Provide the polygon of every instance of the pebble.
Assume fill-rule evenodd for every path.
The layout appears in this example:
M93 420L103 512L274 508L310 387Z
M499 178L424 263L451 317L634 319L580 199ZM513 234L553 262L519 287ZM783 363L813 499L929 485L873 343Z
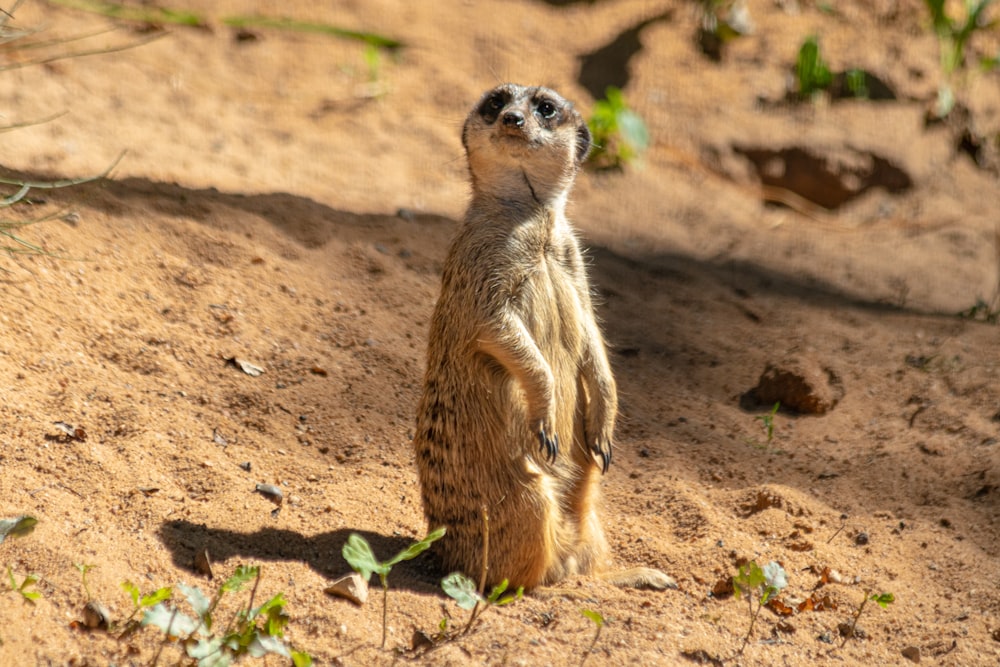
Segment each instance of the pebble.
M368 582L357 572L353 572L338 579L325 588L324 592L328 594L346 599L359 606L364 605L368 598L369 590ZM343 628L345 635L347 628Z
M915 646L908 646L901 651L902 655L909 660L915 663L920 663L920 649Z

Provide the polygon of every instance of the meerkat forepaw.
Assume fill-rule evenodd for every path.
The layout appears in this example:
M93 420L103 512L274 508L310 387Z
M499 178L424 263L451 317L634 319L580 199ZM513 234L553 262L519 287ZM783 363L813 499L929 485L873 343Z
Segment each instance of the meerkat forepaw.
M544 425L539 428L538 435L540 445L540 449L544 452L546 459L553 463L556 461L559 446L558 439L558 434L553 433L550 438Z

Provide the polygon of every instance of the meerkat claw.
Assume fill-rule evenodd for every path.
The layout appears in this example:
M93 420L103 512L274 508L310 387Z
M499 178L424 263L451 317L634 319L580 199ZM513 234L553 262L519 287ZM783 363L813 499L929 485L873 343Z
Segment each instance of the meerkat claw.
M599 442L595 442L591 447L591 451L598 457L602 472L603 475L608 472L612 459L612 451L610 445L603 448Z
M544 428L541 428L538 433L540 447L545 453L546 459L553 463L556 461L558 450L558 435L556 434L549 438Z

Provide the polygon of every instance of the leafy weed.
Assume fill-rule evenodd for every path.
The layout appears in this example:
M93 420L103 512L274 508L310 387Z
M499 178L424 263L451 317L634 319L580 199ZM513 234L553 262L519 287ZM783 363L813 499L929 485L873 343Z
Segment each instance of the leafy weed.
M383 591L382 639L381 648L385 648L387 629L387 598L388 590L387 577L393 566L400 562L413 559L429 548L433 542L441 538L446 532L446 528L442 527L431 532L423 539L412 544L387 561L381 562L377 560L368 542L361 536L356 533L350 535L342 551L342 555L352 568L369 581L373 572L379 575Z
M781 565L773 560L762 568L753 560L739 567L737 575L732 578L734 592L737 599L744 595L747 599L750 621L748 629L738 653L742 654L749 641L757 618L762 608L767 604L769 600L787 586L787 576Z
M594 144L594 148L589 157L589 163L599 169L619 169L639 158L649 145L649 135L647 127L641 117L628 106L620 89L612 86L606 89L605 98L596 102L588 124Z

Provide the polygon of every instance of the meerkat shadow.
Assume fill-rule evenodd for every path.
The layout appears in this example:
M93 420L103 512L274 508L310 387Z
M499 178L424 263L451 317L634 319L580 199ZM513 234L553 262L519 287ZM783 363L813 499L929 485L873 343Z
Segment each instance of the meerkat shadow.
M164 522L157 531L158 537L171 554L172 562L179 568L201 576L208 576L194 564L199 553L207 552L214 578L223 581L238 564L261 565L268 562L303 562L323 578L333 579L351 572L351 567L343 557L342 550L351 534L356 532L369 543L377 560L386 561L412 544L415 540L404 537L348 528L307 536L292 530L268 527L249 533L182 520ZM440 592L440 580L444 575L437 557L431 552L426 552L412 561L404 561L394 565L388 578L390 588L422 593ZM377 576L370 581L373 586L379 586Z

